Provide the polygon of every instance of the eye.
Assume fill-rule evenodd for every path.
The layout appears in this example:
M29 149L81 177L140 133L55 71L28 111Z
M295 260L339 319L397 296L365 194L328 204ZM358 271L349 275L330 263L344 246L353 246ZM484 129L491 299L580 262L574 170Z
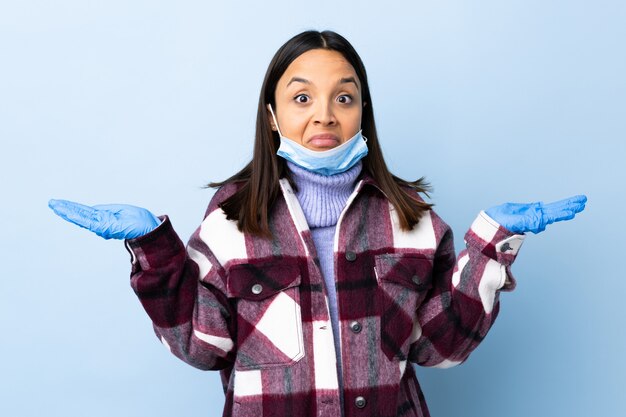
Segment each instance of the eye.
M344 104L348 104L352 103L353 99L351 95L344 94L344 95L339 96L337 99L338 102Z
M309 97L305 94L300 94L296 96L295 95L294 100L298 103L306 103L309 101Z

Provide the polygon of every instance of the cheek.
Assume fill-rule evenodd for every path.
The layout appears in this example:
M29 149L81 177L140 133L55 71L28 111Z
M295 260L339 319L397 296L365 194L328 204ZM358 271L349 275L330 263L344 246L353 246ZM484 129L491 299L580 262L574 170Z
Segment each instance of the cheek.
M345 119L344 125L347 129L348 138L352 137L355 134L361 129L362 119L362 112L360 109L351 114Z
M308 125L308 119L303 115L292 114L288 117L285 117L282 122L279 121L282 133L287 137L296 141L300 142Z

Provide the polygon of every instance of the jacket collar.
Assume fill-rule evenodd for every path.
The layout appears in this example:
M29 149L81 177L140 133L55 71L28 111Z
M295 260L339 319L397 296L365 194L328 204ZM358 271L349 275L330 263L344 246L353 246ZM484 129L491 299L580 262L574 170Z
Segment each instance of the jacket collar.
M361 182L358 186L358 188L359 192L364 186L369 186L373 187L384 196L387 198L387 196L373 176L372 176L367 172L366 172L364 168L357 180Z

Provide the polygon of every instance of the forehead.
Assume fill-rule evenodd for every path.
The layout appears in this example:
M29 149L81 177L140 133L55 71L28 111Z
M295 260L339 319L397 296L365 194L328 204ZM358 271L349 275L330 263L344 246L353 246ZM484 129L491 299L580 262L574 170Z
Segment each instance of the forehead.
M353 67L340 52L331 50L315 49L306 52L297 57L289 66L279 81L277 88L285 88L288 82L294 77L304 78L310 81L314 84L330 83L334 84L343 78L350 77L354 77L360 85L360 81Z

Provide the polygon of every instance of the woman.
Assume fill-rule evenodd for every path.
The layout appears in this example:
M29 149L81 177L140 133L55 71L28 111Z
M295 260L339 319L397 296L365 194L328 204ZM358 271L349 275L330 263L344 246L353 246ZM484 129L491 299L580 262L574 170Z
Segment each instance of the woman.
M422 180L407 182L392 175L387 169L379 146L365 68L356 52L344 38L333 32L308 31L295 36L279 49L270 64L260 93L253 160L237 174L221 183L206 212L204 220L184 248L166 215L158 218L144 209L126 205L88 206L52 199L50 205L57 214L106 238L124 239L132 257L132 286L154 324L156 335L175 356L200 369L220 369L226 395L224 416L425 416L429 413L410 362L426 366L449 367L462 363L483 339L496 318L499 308L498 293L516 286L509 269L528 230L537 234L552 222L571 218L584 208L586 197L580 196L550 204L504 204L480 213L465 236L467 247L456 258L451 230L417 194L427 189Z

